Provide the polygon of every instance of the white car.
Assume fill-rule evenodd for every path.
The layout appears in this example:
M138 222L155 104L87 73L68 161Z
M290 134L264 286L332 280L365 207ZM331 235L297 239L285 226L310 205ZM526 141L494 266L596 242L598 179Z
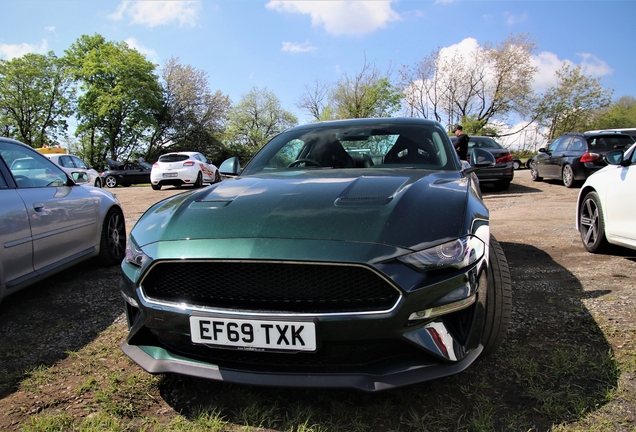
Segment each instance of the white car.
M594 253L599 253L608 249L611 244L629 248L636 249L636 201L633 196L636 189L636 143L624 153L620 150L610 151L604 155L609 165L590 176L581 188L578 199L577 214L577 228L580 232L583 244L588 251Z
M204 183L215 183L221 181L220 173L215 165L208 163L204 155L198 152L174 152L165 154L159 157L158 161L153 164L150 177L152 189L159 190L165 185L180 186L186 184L191 184L196 188L202 187Z
M44 155L70 175L74 172L85 172L89 177L88 184L99 188L102 188L102 181L98 172L90 167L86 165L86 163L76 156L71 154L49 153L45 153Z

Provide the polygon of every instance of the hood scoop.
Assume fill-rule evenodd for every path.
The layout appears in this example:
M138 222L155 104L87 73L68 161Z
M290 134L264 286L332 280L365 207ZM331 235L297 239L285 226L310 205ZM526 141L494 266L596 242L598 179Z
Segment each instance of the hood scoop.
M350 184L335 201L333 205L340 206L381 206L389 204L397 194L408 181L408 177L360 177Z

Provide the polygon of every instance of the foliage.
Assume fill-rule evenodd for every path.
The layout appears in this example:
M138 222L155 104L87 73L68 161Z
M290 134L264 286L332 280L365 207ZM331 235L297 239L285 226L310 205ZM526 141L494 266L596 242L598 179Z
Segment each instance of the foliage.
M228 124L226 132L226 143L232 145L241 145L249 147L255 152L276 135L288 128L296 125L298 121L295 115L283 109L277 96L266 88L262 89L254 87L251 91L244 95L239 103L230 110Z
M618 101L607 108L598 112L591 124L589 128L594 130L601 129L630 128L636 127L636 98L629 96L623 96Z
M600 109L607 107L611 102L612 91L603 89L598 78L593 78L582 74L581 66L573 67L566 63L556 73L557 84L546 91L538 106L538 111L540 123L549 130L545 136L549 139L553 139L566 132L575 131L583 131L589 129L595 112Z
M3 126L2 135L13 138L35 147L40 147L59 143L59 138L65 135L67 128L66 118L72 114L72 104L74 93L71 80L66 69L52 51L46 55L34 54L27 54L22 57L8 61L0 59L0 122Z
M221 160L222 145L221 140L231 103L230 98L219 91L211 92L209 88L207 73L195 69L191 66L179 64L177 58L172 58L165 63L161 71L163 90L163 105L156 118L156 126L146 156L150 161L156 159L159 155L171 151L198 151L217 163Z
M161 108L162 94L158 79L154 73L155 65L146 60L144 56L124 43L108 42L99 34L92 36L83 35L67 50L65 59L79 85L81 93L78 99L78 126L76 134L80 136L83 147L83 155L92 165L108 156L115 159L123 155L127 156L148 145L148 135L155 124L157 113Z
M450 125L457 123L463 118L472 118L479 123L477 130L481 129L494 119L504 120L511 114L527 115L533 105L534 95L531 85L537 69L532 63L532 55L536 49L536 42L525 35L511 36L498 45L488 43L483 46L476 46L471 52L465 53L458 50L438 49L430 54L414 66L405 66L401 71L401 81L408 115L434 119L441 122L445 121Z
M401 91L391 82L389 74L385 75L381 74L373 64L369 64L365 61L362 70L352 77L346 74L335 84L328 84L317 80L312 87L306 87L297 104L298 108L307 112L317 121L338 119L355 118L390 117L398 111L401 105Z

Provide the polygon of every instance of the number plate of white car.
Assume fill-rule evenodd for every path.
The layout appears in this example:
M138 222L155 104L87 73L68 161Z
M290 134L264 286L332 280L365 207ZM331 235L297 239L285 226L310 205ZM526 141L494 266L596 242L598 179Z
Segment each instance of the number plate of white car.
M176 173L163 173L163 176L164 178L169 177L177 177L178 174Z
M268 350L316 351L316 335L314 322L283 321L248 319L233 319L198 316L190 316L191 341L195 344L217 345L247 349Z

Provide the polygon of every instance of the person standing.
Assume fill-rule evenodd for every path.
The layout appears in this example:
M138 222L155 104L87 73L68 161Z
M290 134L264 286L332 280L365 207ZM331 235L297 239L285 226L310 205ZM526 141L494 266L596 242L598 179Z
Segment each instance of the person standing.
M456 125L453 131L458 140L455 143L455 148L461 161L462 160L468 161L468 154L469 136L463 133L463 129L461 125Z

